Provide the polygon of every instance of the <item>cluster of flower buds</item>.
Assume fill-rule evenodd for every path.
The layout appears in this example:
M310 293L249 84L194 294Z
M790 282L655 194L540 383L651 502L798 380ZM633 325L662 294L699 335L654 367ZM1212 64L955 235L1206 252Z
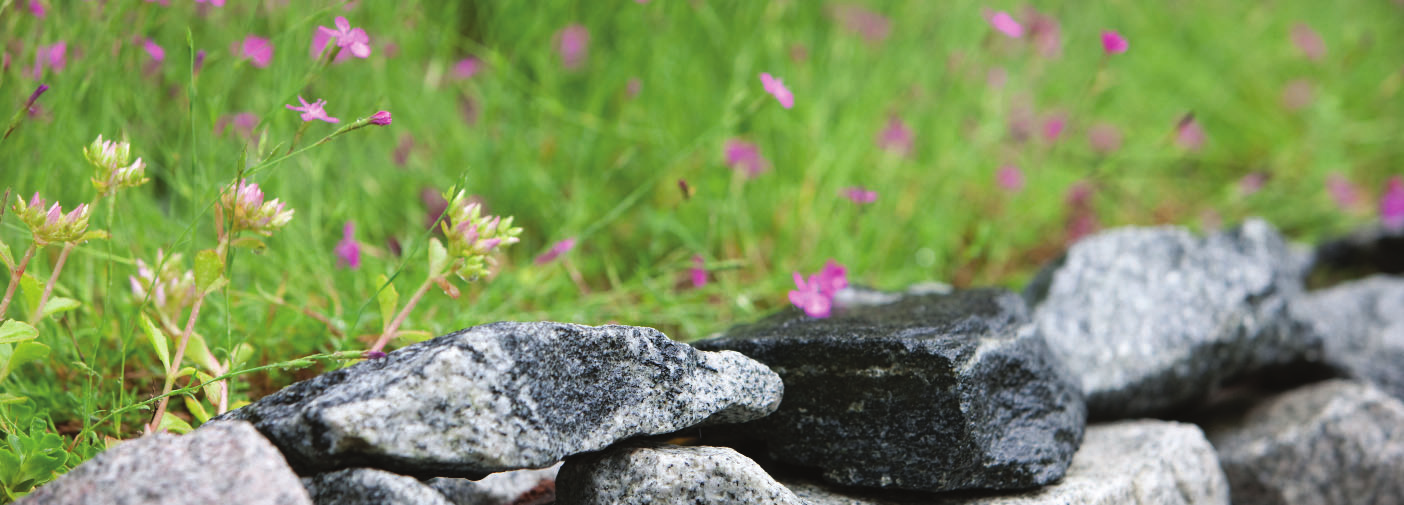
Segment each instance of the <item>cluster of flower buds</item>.
M87 204L80 204L65 215L58 201L50 205L36 192L28 202L18 197L13 209L30 229L37 244L42 245L51 243L78 242L83 240L88 228L89 208Z
M195 278L193 272L185 269L182 255L178 253L166 257L163 251L159 250L154 264L149 265L138 258L137 263L138 272L136 276L128 276L135 303L143 303L149 295L152 305L157 312L172 318L178 317L194 300L197 294Z
M130 144L126 142L105 141L100 134L92 143L84 148L84 156L96 169L96 174L91 180L100 197L109 196L121 188L138 186L150 180L145 177L145 164L139 156L134 162L130 162Z
M224 211L233 221L231 233L242 231L249 231L266 236L283 227L292 219L294 211L276 198L265 202L263 193L256 183L241 181L226 187L221 196L221 204Z
M447 219L440 223L448 243L449 257L462 258L463 264L453 272L465 280L471 281L487 274L489 268L495 261L491 254L494 250L518 242L523 229L512 227L512 217L502 218L498 216L482 215L480 204L469 200L462 190L451 198L446 198L449 202Z

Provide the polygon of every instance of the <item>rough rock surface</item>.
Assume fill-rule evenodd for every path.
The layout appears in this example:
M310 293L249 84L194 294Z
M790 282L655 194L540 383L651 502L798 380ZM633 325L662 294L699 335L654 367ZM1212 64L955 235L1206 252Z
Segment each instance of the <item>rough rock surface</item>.
M989 494L940 498L900 496L895 497L850 490L840 490L810 483L785 483L802 499L813 505L1061 505L1072 504L1097 505L1229 505L1228 483L1216 459L1214 449L1197 426L1182 423L1144 420L1089 426L1083 443L1065 477L1060 481L1036 490L1013 494Z
M221 422L208 424L186 435L155 434L125 442L100 454L52 482L38 488L32 493L18 500L16 505L95 505L182 505L194 503L237 503L255 505L312 505L311 501L292 470L275 447L246 422Z
M1081 380L1091 418L1098 419L1154 415L1201 400L1218 384L1253 371L1298 360L1321 346L1290 315L1289 300L1300 293L1308 258L1290 248L1270 225L1260 220L1251 220L1236 228L1201 239L1174 227L1117 229L1089 237L1072 246L1061 261L1042 272L1025 293L1037 304L1033 319L1039 333Z
M752 504L807 505L789 490L774 480L756 463L730 448L699 446L645 445L639 446L626 444L597 453L577 456L568 459L558 475L558 505L661 504Z
M730 430L763 439L770 454L783 462L822 469L825 478L837 484L933 491L964 489L1018 489L1044 485L1061 477L1081 440L1086 411L1078 386L1041 340L1028 329L1026 305L1018 295L999 289L981 289L941 294L848 294L838 297L831 318L811 319L794 307L753 324L735 327L719 337L694 344L703 349L735 349L772 367L785 381L785 398L775 415ZM863 303L843 304L843 300L869 300Z
M1379 275L1311 293L1294 306L1297 316L1307 322L1324 343L1322 360L1342 375L1374 384L1397 398L1404 399L1404 277Z
M349 467L374 467L417 477L480 477L499 471L547 466L572 454L602 449L615 441L634 436L671 432L699 424L743 422L774 411L784 388L778 377L763 365L734 352L700 352L653 329L627 326L587 326L550 322L522 323L504 322L478 326L399 349L380 359L370 360L295 384L223 417L250 421L279 446L295 469L304 474Z
M413 478L380 470L367 468L352 468L319 474L313 477L303 478L302 482L316 505L454 505L436 490Z
M1253 408L1238 418L1206 427L1230 483L1235 505L1377 504L1399 503L1404 495L1404 403L1369 385L1339 380L1333 380L1304 387L1275 397Z
M550 467L541 469L521 470L496 473L477 481L452 478L437 478L429 480L427 484L435 489L455 505L534 505L554 502L555 492L555 480L561 465L559 463Z

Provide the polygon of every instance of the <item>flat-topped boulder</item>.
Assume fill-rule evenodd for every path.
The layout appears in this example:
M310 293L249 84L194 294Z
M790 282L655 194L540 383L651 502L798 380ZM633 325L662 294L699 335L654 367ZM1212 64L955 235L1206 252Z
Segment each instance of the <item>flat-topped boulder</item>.
M839 292L831 318L815 319L792 307L755 323L734 327L717 338L695 343L700 349L735 349L768 365L785 380L785 400L772 416L728 430L702 430L704 444L708 433L730 431L762 440L771 456L785 463L820 469L825 478L837 484L929 491L968 489L1024 489L1048 484L1062 477L1082 437L1086 413L1079 387L1041 339L1030 331L1026 306L1020 297L1002 289L979 289L946 293L885 293L851 289Z
M455 505L435 489L413 478L371 468L349 468L320 474L302 479L303 484L311 496L315 505Z
M1025 292L1037 304L1033 318L1038 332L1079 378L1093 419L1109 419L1156 415L1200 401L1221 383L1262 369L1295 361L1318 350L1321 343L1290 316L1289 302L1302 292L1303 276L1308 263L1306 254L1293 250L1271 226L1261 220L1250 220L1236 228L1202 238L1176 227L1124 228L1104 232L1075 243L1060 261L1042 271Z
M419 477L481 477L497 471L544 467L575 453L599 450L628 437L672 432L696 425L743 422L765 416L778 406L783 386L778 376L760 363L734 352L704 352L671 340L655 329L629 326L588 326L549 322L503 322L478 326L399 349L380 359L369 360L298 383L222 417L250 421L285 453L295 469L306 475L348 467L371 467Z
M1321 361L1342 376L1374 384L1399 399L1404 399L1404 277L1376 275L1307 294L1294 305L1296 316L1308 324L1323 343Z

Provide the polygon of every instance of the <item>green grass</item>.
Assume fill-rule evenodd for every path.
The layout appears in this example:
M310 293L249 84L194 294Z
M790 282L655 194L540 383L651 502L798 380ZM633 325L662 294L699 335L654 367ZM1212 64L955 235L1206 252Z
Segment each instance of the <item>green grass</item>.
M989 29L981 9L1005 9L1024 19L1016 3L867 2L892 20L891 36L876 45L842 29L817 1L504 2L361 2L351 10L308 2L236 2L208 9L177 0L171 8L145 2L48 2L47 18L36 19L21 2L0 2L0 28L13 63L0 74L0 114L9 115L42 81L53 88L39 99L41 110L0 143L0 189L58 199L67 208L94 197L81 148L98 135L129 139L153 181L96 206L91 225L113 236L75 249L55 291L84 305L37 325L49 357L20 367L0 386L12 403L0 407L0 428L9 433L62 433L70 467L112 439L136 437L150 410L111 414L160 393L164 372L138 324L139 302L127 289L136 258L151 261L159 249L193 254L216 245L212 205L220 188L235 179L245 147L249 167L282 154L303 123L282 105L320 97L343 123L388 109L394 124L357 130L253 174L252 179L298 212L260 255L237 249L229 267L230 286L209 298L196 327L220 358L245 341L257 350L247 367L282 362L315 353L364 349L382 327L375 297L384 274L406 298L426 272L423 190L461 187L526 229L521 242L506 250L497 276L466 286L456 301L433 289L405 326L438 334L498 319L653 325L679 340L693 340L784 305L792 271L815 272L829 257L847 265L853 282L891 288L929 280L1016 287L1066 244L1067 188L1082 180L1095 185L1092 207L1103 227L1173 223L1200 228L1209 212L1225 223L1263 215L1296 240L1311 241L1376 220L1372 205L1386 179L1404 168L1404 62L1401 6L1381 1L1310 2L1037 2L1061 23L1062 57L1049 60ZM375 53L312 74L311 35L339 14L367 31ZM1070 122L1060 142L1012 140L1007 126L1021 104L1068 113ZM750 181L724 165L721 146L732 137L755 142L774 168ZM331 364L306 370L260 370L235 379L235 400L252 400ZM588 63L578 71L564 70L551 42L556 31L577 22L590 31ZM916 132L914 155L908 159L879 149L873 140L894 113ZM69 42L68 67L34 80L26 74L37 44ZM271 65L260 70L230 54L228 46L250 34L269 38L276 49ZM1364 207L1342 211L1323 189L1330 173L1342 173L1366 190ZM333 248L349 220L366 246L360 269L337 269ZM258 114L262 141L247 146L237 134L213 134L219 118L239 112ZM1175 121L1192 111L1209 136L1203 151L1187 152L1172 143ZM1289 31L1298 22L1308 22L1326 42L1326 58L1310 62L1290 43ZM1089 148L1085 131L1095 122L1113 123L1124 135L1122 148L1102 157ZM786 111L760 89L761 71L785 80L798 104ZM29 244L28 231L10 210L0 222L0 237L19 253ZM1315 97L1300 111L1283 107L1282 90L1292 80L1309 81ZM1028 182L1017 194L996 187L993 174L1003 163L1020 166ZM1118 29L1130 42L1129 53L1104 57L1098 37L1103 29ZM556 262L536 267L531 258L568 236L579 245ZM484 60L486 70L466 81L451 77L453 62L468 55ZM877 203L860 208L837 194L854 184L878 191ZM686 271L699 253L712 271L709 285L692 290ZM1244 196L1236 185L1245 174L1270 173L1263 190ZM46 280L60 248L49 247L29 270ZM167 51L158 66L134 40L151 37ZM308 146L337 127L314 121L298 144ZM415 146L407 164L397 167L391 155L406 134ZM193 79L187 36L209 55ZM1008 71L1002 89L985 82L993 67ZM22 320L31 308L20 301L8 315ZM677 188L681 178L696 191L689 200ZM637 98L625 91L635 77L643 84ZM406 255L392 255L389 240L398 241Z

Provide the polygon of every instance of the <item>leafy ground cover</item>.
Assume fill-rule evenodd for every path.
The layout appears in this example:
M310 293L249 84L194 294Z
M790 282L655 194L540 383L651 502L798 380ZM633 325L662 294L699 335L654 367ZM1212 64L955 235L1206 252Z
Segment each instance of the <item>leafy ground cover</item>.
M0 192L8 192L0 225L4 285L16 287L0 330L0 502L20 495L113 443L157 427L178 431L296 380L412 341L493 320L545 320L654 326L681 340L695 339L790 302L806 305L824 293L791 273L817 271L831 260L844 266L850 282L893 288L920 281L1016 286L1078 236L1109 226L1172 223L1213 230L1252 215L1265 216L1296 240L1309 241L1380 220L1404 226L1404 99L1404 4L1386 1L1003 3L917 1L840 3L797 1L286 2L0 1L0 111L15 111L0 143Z

